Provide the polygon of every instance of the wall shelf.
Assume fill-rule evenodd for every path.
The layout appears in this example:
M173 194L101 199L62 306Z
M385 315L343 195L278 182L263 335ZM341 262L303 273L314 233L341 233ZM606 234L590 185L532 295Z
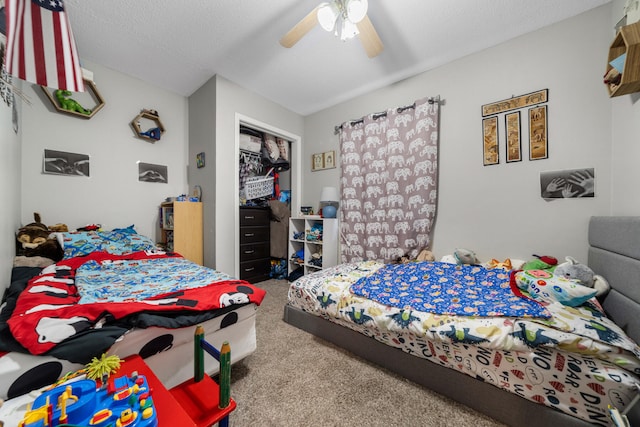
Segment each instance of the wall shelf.
M166 131L159 117L158 113L154 110L148 110L144 109L132 120L131 125L137 137L148 141L154 143L160 139L162 134ZM146 122L152 127L145 131L143 131L141 125Z
M88 110L88 113L84 113L65 108L57 97L56 95L57 89L41 86L41 88L57 111L63 113L77 117L88 119L92 118L105 104L105 103L94 82L93 82L84 78L85 92L70 92L73 96L73 100L76 100L78 104ZM93 102L93 106L90 108L90 102ZM72 98L71 96L67 96L66 99Z
M626 53L626 57L620 83L617 85L606 84L610 97L614 97L628 94L636 92L640 92L640 22L632 24L621 27L610 47L605 75L613 68L610 64L611 61Z

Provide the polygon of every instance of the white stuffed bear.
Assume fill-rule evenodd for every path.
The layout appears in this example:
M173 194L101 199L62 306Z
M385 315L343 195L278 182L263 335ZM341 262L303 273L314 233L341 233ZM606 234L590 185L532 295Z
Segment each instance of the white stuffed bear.
M578 262L572 257L568 256L565 258L566 262L558 265L553 272L554 275L575 281L589 288L594 288L597 292L596 296L600 296L606 294L610 288L609 284L604 277L597 275L587 266Z

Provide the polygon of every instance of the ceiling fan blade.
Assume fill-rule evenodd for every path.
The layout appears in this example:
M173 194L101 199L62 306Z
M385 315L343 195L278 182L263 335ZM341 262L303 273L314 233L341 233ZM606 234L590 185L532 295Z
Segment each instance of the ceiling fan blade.
M316 7L307 15L301 20L288 32L280 39L280 44L286 48L290 48L294 45L305 35L318 23L317 16L317 11L318 7Z
M359 38L369 58L373 58L382 52L384 47L382 42L377 33L372 23L367 15L357 24L356 23L359 33Z

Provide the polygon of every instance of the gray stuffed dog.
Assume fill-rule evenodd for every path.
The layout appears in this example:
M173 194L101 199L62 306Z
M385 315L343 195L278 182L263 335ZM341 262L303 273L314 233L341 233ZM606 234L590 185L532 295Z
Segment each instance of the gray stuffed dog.
M609 289L609 283L601 276L596 274L587 266L578 262L578 261L568 255L566 258L566 262L559 265L553 270L554 275L578 282L587 287L596 289L597 293L596 296L604 295Z

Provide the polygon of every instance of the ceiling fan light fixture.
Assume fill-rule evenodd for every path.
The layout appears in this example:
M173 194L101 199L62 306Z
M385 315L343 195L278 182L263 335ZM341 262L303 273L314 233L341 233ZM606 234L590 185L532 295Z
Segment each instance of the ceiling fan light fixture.
M345 41L349 40L359 34L358 28L354 23L347 19L343 19L340 32L340 40Z
M317 13L317 18L320 25L325 31L330 32L334 30L339 15L339 11L337 6L334 2L328 3L326 2L321 4L318 8Z
M346 0L344 4L345 5L346 13L348 18L352 23L356 24L362 20L366 16L368 8L368 0Z

